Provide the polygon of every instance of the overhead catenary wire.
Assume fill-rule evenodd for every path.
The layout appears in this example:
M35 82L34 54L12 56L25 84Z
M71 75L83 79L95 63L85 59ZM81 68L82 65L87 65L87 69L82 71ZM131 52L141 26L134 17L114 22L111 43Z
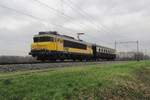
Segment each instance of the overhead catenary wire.
M5 9L9 9L9 10L15 11L15 12L32 18L37 20L41 22L45 22L45 21L43 21L44 20L38 17L36 17L30 14L27 14L27 13L22 12L18 10L6 6L8 6L0 5L0 7L5 8ZM62 27L61 25L51 24L51 25L55 25L56 26L64 28L64 27ZM47 23L47 22L46 23ZM49 23L48 23L49 24ZM68 29L68 28L67 29Z
M22 15L26 16L35 20L43 24L43 22L49 24L49 25L53 25L59 27L63 29L65 29L65 31L67 31L67 32L72 34L72 32L73 30L66 28L60 25L49 23L45 21L43 21L45 20L40 18L27 13L17 10L13 8L8 7L4 5L0 4L0 7L14 12L19 14ZM60 33L65 34L63 32ZM61 29L60 28L60 30L61 30ZM66 30L66 29L67 29L67 30Z
M76 11L77 10L73 8L75 7L73 7L69 4L67 4L68 2L66 2L66 3L70 8L76 12L74 13L77 13L81 15L83 19L86 18L83 14L82 16L82 13ZM87 22L93 24L92 22L87 20ZM79 8L78 11L80 11ZM99 31L101 30L96 30ZM86 26L88 26L87 24Z
M71 3L66 2L67 6L68 6L72 9L77 13L81 15L82 17L87 19L87 16L84 15L86 14L82 13L83 11L77 7L72 7L74 6L71 1L69 2ZM88 21L89 19L87 21L87 22L97 27L98 26L94 25L96 24L91 21ZM100 32L102 30L96 30ZM72 5L72 6L71 7L71 5ZM68 1L69 1L69 0L68 0Z
M44 21L40 18L34 16L20 11L13 8L8 7L4 5L1 5L0 3L0 7L6 9L10 10L17 13L22 15L27 16L35 20L40 21L40 24L42 22ZM44 23L42 23L42 24L43 24Z
M82 16L88 17L88 18L90 21L89 22L94 25L101 29L103 29L103 31L108 32L106 33L110 32L108 28L105 28L107 27L99 23L101 27L99 27L99 25L98 25L92 21L95 20L95 19L86 12L81 9L78 8L80 8L80 7L70 0L67 1L69 1L71 5L76 6L76 9L79 9L77 11L79 11L80 12ZM69 6L70 6L70 5L69 4ZM72 8L73 8L73 7L72 6Z
M75 20L70 16L69 16L66 14L65 14L62 12L50 6L49 5L38 0L32 0L46 7L51 10L53 10L58 13L67 18L68 22L69 21ZM76 25L82 27L83 30L81 31L85 30L83 31L87 30L83 28L86 28L84 26L88 27L86 25L81 23L80 21L79 24L80 25ZM70 28L66 28L69 29L70 29ZM73 29L71 29L71 30L72 30ZM76 33L75 32L75 34L76 34Z
M75 8L76 10L75 11L78 11L82 17L83 16L84 18L87 18L89 20L90 23L98 27L99 29L102 29L102 30L98 30L98 32L100 32L103 31L105 33L111 34L112 32L111 32L111 29L108 28L104 25L103 24L99 23L99 25L98 25L95 22L92 21L96 19L91 16L86 12L84 10L78 8L80 8L80 6L76 5L75 3L70 0L67 1L71 2L67 5L70 6L72 9L74 9L72 6L75 6ZM99 25L101 25L99 26ZM100 26L102 26L100 27ZM66 3L67 3L67 2ZM72 6L71 5L72 5ZM113 40L112 41L113 41ZM104 41L103 41L104 42ZM108 42L107 42L108 43ZM110 43L109 43L110 44ZM111 43L112 44L112 43Z
M58 13L67 18L67 21L70 21L75 20L70 16L69 16L66 14L52 7L45 3L40 1L41 0L32 0L34 1L52 10ZM88 27L86 25L80 22L79 21L80 27L85 28L85 26Z
M75 20L70 16L68 15L63 12L61 12L61 11L54 8L45 3L40 1L41 0L32 0L34 1L52 10L62 15L67 18L69 18L66 20ZM86 24L79 22L81 28L82 27L83 28L88 27ZM89 21L87 22L91 23L93 22ZM102 31L100 30L96 30L100 32ZM105 31L104 30L104 32L105 32Z
M35 1L40 4L50 9L55 11L68 18L71 20L73 20L73 18L62 12L50 6L49 5L38 0L32 0ZM87 26L87 25L80 23L80 27L82 25L83 26ZM98 29L98 31L99 31L99 30ZM100 30L100 32L101 32L101 31ZM103 40L103 42L104 42L104 41Z
M13 8L8 7L4 5L1 5L0 3L0 7L6 9L10 10L19 14L30 17L31 18L38 21L39 22L43 24L44 23L48 23L46 24L52 25L63 28L64 29L69 29L67 28L66 28L60 25L49 23L47 22L43 19L32 15L27 13L25 13L21 11L17 10Z
M81 15L85 19L86 18L89 23L95 26L95 27L100 27L93 22L92 19L94 20L95 19L88 15L85 11L83 11L82 9L79 9L79 6L75 5L71 0L68 0L69 2L67 2L64 0L66 2L67 6L68 6L77 13ZM100 25L103 26L101 29L103 29L103 31L104 33L108 33L106 30L106 29L104 29L104 26L101 24ZM99 29L97 30L98 32L102 32L102 30L99 30ZM90 37L94 37L91 34ZM76 7L73 7L73 6L76 6ZM104 42L103 40L102 42ZM89 20L90 17L90 20ZM69 2L71 2L69 3ZM73 5L71 6L71 5ZM108 43L108 42L107 42ZM109 43L110 44L110 43ZM112 43L111 44L112 44Z
M93 22L93 20L95 20L96 19L91 16L86 12L84 10L81 9L79 9L79 6L75 4L74 2L72 2L71 0L68 0L70 2L71 5L76 6L76 8L77 10L75 10L80 12L82 16L85 16L85 18L88 18L90 21L89 21L92 24L103 30L104 33L108 33L109 34L112 33L111 30L105 26L103 24L99 23L99 25L96 24L96 23ZM101 30L98 30L98 32L101 32ZM99 26L99 25L101 25ZM102 26L100 27L100 26ZM69 6L69 5L68 6Z

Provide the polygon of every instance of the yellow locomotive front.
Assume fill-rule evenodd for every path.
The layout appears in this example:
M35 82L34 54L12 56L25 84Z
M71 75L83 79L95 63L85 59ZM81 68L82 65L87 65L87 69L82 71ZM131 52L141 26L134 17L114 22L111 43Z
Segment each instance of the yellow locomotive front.
M43 61L47 59L48 59L48 57L50 53L51 52L55 52L57 50L56 46L57 48L56 37L54 35L48 34L40 34L42 33L39 34L34 36L33 39L33 43L31 45L31 52L29 54L33 56L34 57L35 57L39 60L43 60Z
M55 38L48 35L36 35L35 37L34 35L33 41L34 41L31 46L31 50L33 51L44 50L45 51L46 50L51 51L55 51L56 49L56 45Z

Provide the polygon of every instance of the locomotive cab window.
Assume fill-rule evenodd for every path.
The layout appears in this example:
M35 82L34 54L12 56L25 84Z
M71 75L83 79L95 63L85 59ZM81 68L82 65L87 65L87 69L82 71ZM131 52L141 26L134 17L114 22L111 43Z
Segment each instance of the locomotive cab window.
M33 41L34 39L34 42L47 42L54 41L54 38L52 37L45 36L43 37L34 37Z

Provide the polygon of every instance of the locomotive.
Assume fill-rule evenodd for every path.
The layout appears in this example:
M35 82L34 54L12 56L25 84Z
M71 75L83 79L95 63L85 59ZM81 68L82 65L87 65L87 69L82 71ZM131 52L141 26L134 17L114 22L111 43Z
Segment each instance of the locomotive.
M35 34L33 38L33 42L31 45L31 50L29 54L30 55L37 58L37 60L44 61L48 60L52 61L57 60L80 60L80 61L84 60L88 61L89 60L114 60L116 57L116 51L113 49L106 47L90 43L80 40L78 40L72 37L65 35L61 35L59 34L55 31L50 31L48 32L38 32L40 33L36 35Z

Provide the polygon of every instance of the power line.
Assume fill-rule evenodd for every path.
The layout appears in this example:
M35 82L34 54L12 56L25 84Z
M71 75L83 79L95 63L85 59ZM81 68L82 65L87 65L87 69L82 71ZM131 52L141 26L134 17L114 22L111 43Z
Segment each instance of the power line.
M66 14L65 14L62 12L54 8L49 6L49 5L38 0L32 0L34 1L52 10L62 15L67 18L69 19L67 20L75 20L70 16L69 16ZM85 28L83 27L87 25L81 23L79 24L83 26L80 27Z
M40 23L44 24L42 22L44 21L40 18L34 16L20 11L13 8L10 8L6 6L0 4L0 7L6 9L10 10L17 13L22 15L27 16L35 20L40 21Z
M45 22L45 21L43 21L44 20L38 17L36 17L30 14L27 14L27 13L21 12L22 11L16 10L17 9L9 8L10 7L4 6L4 5L0 5L0 7L5 8L5 9L8 9L15 12L25 16L24 15L29 17L33 19L36 19L37 21ZM52 25L58 26L58 27L65 28L65 27L62 26L61 25L51 24ZM70 28L66 28L66 29L68 29L72 31ZM47 23L47 22L46 23ZM49 23L48 23L49 24ZM90 37L91 37L91 36Z
M77 7L75 8L72 6L71 5L73 5L72 2L70 0L67 0L70 1L70 4L67 4L68 2L65 3L72 9L75 10L76 13L80 14L83 18L86 18L86 16L85 17L83 13L80 12L80 11L83 11ZM95 26L95 24L92 23L92 22L88 21L90 23L93 24ZM77 12L77 11L79 11ZM71 4L71 5L70 4ZM77 9L77 10L76 10ZM97 27L97 26L96 27ZM99 30L98 31L99 31Z
M72 2L69 0L71 4L71 5L70 4L68 4L69 3L64 0L62 1L62 4L65 1L68 7L69 6L71 9L74 10L76 13L80 14L83 18L86 18L86 16L83 15L87 15L88 16L85 12L83 12L81 9L79 9L79 7L76 7L77 8L77 10L76 9L74 9L74 7L72 6L71 5L73 5ZM95 23L93 23L91 21L88 21L90 23L96 26ZM94 37L92 35L89 35L90 37ZM101 42L104 42L103 40L100 40ZM83 13L79 12L79 11L82 11ZM109 43L107 42L108 44L112 44L112 43ZM97 31L102 32L100 30ZM78 12L77 11L78 11ZM106 43L106 42L105 42Z
M68 16L67 14L64 13L64 12L62 12L48 5L49 5L38 0L32 0L58 13L59 13L67 18L69 18L69 20L73 20L73 18L71 16ZM83 23L79 22L80 23L80 25L82 28L85 28L83 26L89 27L86 24L83 24ZM92 23L89 21L89 23ZM102 32L98 30L99 32ZM72 8L72 9L74 9ZM81 25L82 25L82 26Z
M99 38L99 37L94 37L93 35L85 34L83 37L85 37L87 39L87 41L93 43L93 44L95 43L98 44L99 42L106 43L106 44L111 44L111 45L115 43L109 42L108 41L105 41ZM92 39L92 41L89 41L89 36ZM99 38L99 39L98 38ZM98 39L98 40L97 39ZM96 41L97 40L97 41Z
M6 6L0 4L0 7L3 8L10 10L23 15L30 17L30 18L38 20L38 21L42 19L40 19L32 15L22 12L12 8L10 8Z
M69 5L68 2L65 3L68 5L69 7L72 8L73 10L75 10L76 13L79 13L84 18L90 17L88 19L90 18L90 20L92 19L95 19L90 16L85 12L82 9L79 9L79 6L75 5L71 0L68 0L70 3ZM99 27L98 25L95 24L94 22L91 21L88 21L90 23L93 24L94 26ZM104 28L103 31L108 33ZM98 32L101 32L101 30L98 30ZM75 8L73 6L76 6ZM77 8L75 9L75 8ZM77 12L77 11L79 11ZM102 24L101 25L102 26ZM105 42L103 41L103 42ZM72 5L72 6L71 5ZM77 9L77 10L76 10ZM103 26L104 27L104 26ZM110 43L109 43L110 44ZM111 44L112 44L112 43Z
M82 12L83 13L83 17L84 15L90 18L91 21L90 23L92 23L94 25L100 28L101 29L104 28L103 30L106 32L108 32L105 29L107 27L101 24L100 23L101 27L100 27L94 23L92 20L94 20L94 18L92 16L89 16L89 14L84 11L82 9L79 9L79 6L78 5L74 4L74 2L72 2L71 0L68 0L72 5L76 6L76 9L78 9L78 11ZM101 27L103 27L101 28ZM108 30L108 29L107 30ZM109 31L108 31L109 32Z
M76 9L75 12L79 14L84 18L86 17L84 16L79 12L76 12ZM72 10L74 9L71 5L67 4ZM86 27L90 27L88 25L84 24ZM87 22L92 23L90 21ZM68 3L68 2L67 1L67 3Z
M43 25L43 22L48 24L51 25L52 25L63 28L64 29L66 28L62 26L60 25L54 24L50 23L52 24L45 22L47 21L43 21L45 20L38 17L33 16L33 15L22 12L13 8L10 8L6 6L0 4L0 7L6 9L10 10L22 15L27 16L31 18L41 22Z
M139 58L139 52L140 54L139 49L139 41L138 40L136 41L127 41L119 42L115 41L115 51L117 49L117 45L120 44L136 44L137 54L137 59L136 57L137 61L141 60Z

